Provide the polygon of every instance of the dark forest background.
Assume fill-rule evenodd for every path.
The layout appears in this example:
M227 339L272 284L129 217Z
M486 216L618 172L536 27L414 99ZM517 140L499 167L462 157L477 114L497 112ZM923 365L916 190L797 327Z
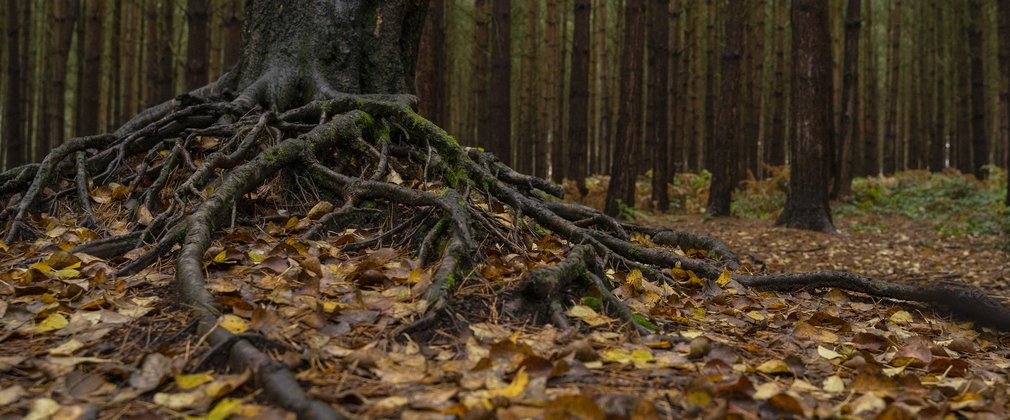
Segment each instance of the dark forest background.
M467 145L484 147L522 172L581 184L589 174L610 174L617 168L634 176L650 174L660 186L676 172L729 169L732 184L765 177L798 156L789 155L792 46L789 1L648 0L590 1L433 0L430 5L416 80L423 113ZM948 167L984 178L987 165L1006 166L1008 153L1007 62L1007 0L829 0L828 5L832 56L831 165L833 193L845 195L852 177L888 174L911 169L943 170ZM215 79L237 61L243 15L243 0L69 0L35 1L6 0L0 12L3 28L0 83L3 168L39 160L51 149L69 137L110 131L140 110ZM622 94L638 104L619 116ZM720 127L730 127L729 142L714 142ZM720 100L728 86L735 101ZM736 112L721 112L730 104Z

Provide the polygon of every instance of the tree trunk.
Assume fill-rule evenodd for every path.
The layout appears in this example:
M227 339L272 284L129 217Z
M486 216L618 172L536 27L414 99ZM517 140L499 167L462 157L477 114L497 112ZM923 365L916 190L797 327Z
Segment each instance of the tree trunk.
M447 68L445 38L445 9L443 0L431 0L420 42L415 83L417 94L419 98L419 113L442 127L447 123L447 103L448 99L445 87L445 80L447 76Z
M186 55L186 89L192 90L202 86L207 83L209 60L208 48L209 44L208 10L209 4L204 0L188 0L186 12L188 32Z
M74 0L58 0L53 3L53 19L56 24L52 60L50 61L49 86L51 98L48 106L44 111L47 116L49 137L44 139L47 150L54 148L63 142L65 122L65 94L67 83L68 60L70 47L79 7L79 2Z
M786 75L786 45L787 29L790 3L783 1L776 1L776 10L775 69L773 101L773 115L771 133L767 146L765 162L772 166L781 166L785 164L785 144L787 112L786 106L787 102L787 94L786 89L790 88Z
M243 0L230 0L224 18L225 44L223 62L225 70L231 69L237 63L241 49L243 18L243 14L242 10Z
M486 139L489 151L497 156L505 165L511 165L512 161L511 134L511 56L510 52L511 38L511 2L507 0L492 0L491 41L491 72L489 108L489 132L481 133L482 139Z
M853 170L853 145L855 141L856 95L857 79L859 30L861 25L860 16L860 0L848 0L845 24L842 93L842 117L838 132L838 141L839 149L837 165L837 171L835 175L834 196L847 197L851 192L851 185Z
M866 21L864 61L865 69L865 88L864 92L866 108L863 110L864 118L863 152L860 159L860 169L859 174L863 176L873 176L880 173L880 154L878 150L880 146L879 125L879 114L877 66L877 59L874 40L873 19L873 4L871 0L865 0L865 11Z
M665 211L669 208L669 201L667 187L671 177L668 163L669 145L670 144L668 122L668 91L667 86L671 80L668 72L669 52L669 0L649 0L648 40L649 46L648 62L649 66L649 90L647 94L649 105L646 120L647 128L646 139L647 143L646 154L651 159L652 179L652 198L658 210Z
M559 160L568 158L570 176L575 180L580 193L584 196L587 192L585 180L588 175L587 165L588 135L588 124L589 46L590 5L589 0L575 0L574 11L574 28L569 91L568 137L571 153L570 157L557 156Z
M969 54L970 59L971 101L971 137L972 173L979 179L983 179L987 171L983 168L988 162L989 156L988 137L985 122L986 103L985 98L985 82L982 55L982 24L981 13L982 3L978 0L973 0L969 5L971 21L968 31Z
M487 12L487 0L475 0L474 8L475 36L473 48L474 62L474 70L471 76L471 83L473 91L471 108L476 110L476 123L474 132L467 133L467 140L476 142L477 139L489 140L492 129L491 124L491 115L488 95L489 75L489 16ZM490 143L484 143L489 145L488 149L491 150Z
M897 143L899 91L901 64L901 25L902 21L901 10L901 0L895 0L891 16L889 61L890 65L888 85L888 105L886 119L885 140L883 148L883 173L890 175L895 171L897 158L896 151Z
M721 69L721 83L718 121L714 136L709 143L710 147L706 153L708 170L712 173L712 177L706 212L709 216L722 217L730 215L731 193L733 185L733 170L738 158L736 144L741 141L740 119L741 59L741 47L743 39L743 12L733 10L743 6L730 1L725 4L725 46L723 51Z
M617 139L614 143L614 153L609 186L604 213L611 216L617 215L621 205L634 207L639 154L641 150L642 135L641 130L643 79L643 62L645 34L644 14L645 0L627 0L624 25L624 48L621 61L621 77L620 102Z
M935 91L934 113L931 140L929 147L928 169L933 172L942 171L946 165L945 159L946 143L947 139L945 122L947 118L945 111L946 101L946 93L945 80L948 74L945 70L945 60L938 59L947 52L942 49L945 42L944 31L945 26L939 1L931 1L930 8L933 13L932 19L931 32L933 36L926 41L930 46L931 52L931 62L933 77L930 78L930 85L925 88Z
M826 158L830 119L831 81L831 62L830 39L827 27L827 0L794 0L792 4L793 48L792 131L789 191L783 212L777 220L776 225L827 232L834 232L828 199L828 179Z
M1010 128L1010 0L999 0L998 6L999 38L999 65L1001 70L1003 87L1002 91L1004 108L1004 124ZM1007 186L1007 190L1004 203L1008 207L1010 207L1010 179L1008 179ZM1010 155L1010 136L1004 135L1004 144L1008 155ZM1010 172L1010 156L1006 160L1004 168Z
M20 3L16 0L7 0L6 27L5 31L7 39L7 89L4 101L3 134L3 142L5 150L5 169L21 165L26 161L26 152L24 134L24 121L22 113L21 70L19 48L19 34L22 22L18 13Z

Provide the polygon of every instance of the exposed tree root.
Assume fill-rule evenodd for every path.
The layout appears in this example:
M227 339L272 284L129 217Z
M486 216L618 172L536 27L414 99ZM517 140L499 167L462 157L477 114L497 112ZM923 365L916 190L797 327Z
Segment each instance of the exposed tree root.
M688 270L709 281L739 268L738 258L722 241L696 234L624 224L591 208L559 201L564 190L551 182L515 172L488 153L462 147L443 130L413 112L413 96L338 94L289 110L263 111L265 88L255 84L235 98L208 96L209 87L146 111L113 134L76 138L55 149L42 163L15 168L0 174L0 198L16 204L0 213L6 228L5 242L13 245L33 234L32 217L48 191L70 191L84 225L106 233L91 206L92 190L115 180L128 180L130 231L80 245L72 250L110 259L140 246L147 249L119 268L120 277L140 272L158 260L175 254L175 284L181 304L193 308L201 318L199 329L217 353L227 349L231 367L251 369L270 400L306 418L336 418L337 410L306 398L289 370L256 348L248 337L236 336L213 323L220 309L205 284L205 254L224 226L263 217L266 211L295 209L303 214L322 197L338 202L316 217L302 237L307 241L347 227L379 231L388 219L401 221L371 238L342 246L347 254L391 243L416 255L415 263L422 269L436 263L429 287L419 296L427 303L424 314L395 327L396 335L430 328L452 305L458 286L466 280L485 280L475 267L486 259L490 249L524 254L548 234L570 249L558 263L530 269L510 294L534 314L533 319L566 328L574 327L563 313L571 302L593 289L608 313L637 335L662 334L651 330L613 292L605 270L640 270L645 278L679 288L669 269ZM733 273L732 278L746 286L765 289L838 288L879 297L916 302L999 329L1010 330L1010 311L978 290L950 284L921 287L884 283L852 273L816 273L753 275ZM251 197L271 185L282 185L279 202L294 206L257 203ZM705 250L706 259L688 258L674 248Z

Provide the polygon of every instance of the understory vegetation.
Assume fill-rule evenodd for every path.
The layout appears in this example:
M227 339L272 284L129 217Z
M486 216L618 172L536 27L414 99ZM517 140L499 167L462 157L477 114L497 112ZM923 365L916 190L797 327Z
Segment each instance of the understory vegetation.
M980 180L951 168L941 173L931 173L927 171L904 171L891 176L856 178L853 183L851 196L834 200L832 207L835 220L855 219L851 228L857 230L886 230L888 226L876 216L891 216L904 217L923 224L935 231L953 236L995 234L1010 231L1010 221L1007 208L1003 203L1008 173L998 167L989 165L989 178ZM771 168L769 177L761 180L750 179L734 192L732 211L734 216L749 219L773 220L785 205L789 174L788 168ZM706 170L699 173L677 173L669 187L671 207L670 213L674 215L704 215L711 176ZM638 183L636 206L625 210L625 215L642 217L642 210L652 210L650 182L643 178ZM585 204L598 208L602 206L606 185L606 177L598 176L587 181L590 193L580 200ZM571 197L579 197L574 187L569 190Z

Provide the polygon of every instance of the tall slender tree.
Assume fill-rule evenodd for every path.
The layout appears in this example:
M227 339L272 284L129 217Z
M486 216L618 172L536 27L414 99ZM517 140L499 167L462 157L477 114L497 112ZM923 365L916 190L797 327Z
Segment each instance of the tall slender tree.
M893 4L890 25L889 73L887 98L888 104L885 120L885 138L883 148L883 173L892 174L896 168L895 164L897 159L896 150L898 139L898 126L899 88L901 80L901 44L902 22L902 0L896 0Z
M447 114L447 106L448 97L445 87L445 80L447 76L445 25L445 4L443 0L431 0L428 5L428 11L420 42L418 63L415 78L415 84L419 98L419 113L439 125L444 126L448 123Z
M643 79L643 62L645 34L644 16L645 12L645 0L627 0L625 9L624 46L621 58L621 83L618 121L617 128L617 139L614 143L614 153L611 170L611 175L604 213L613 216L618 215L620 204L634 206L636 178L638 174L642 135L641 130Z
M778 219L776 225L833 233L834 228L830 211L827 166L829 126L831 122L830 108L831 92L831 61L830 38L828 31L827 0L792 0L791 22L795 32L792 41L793 74L792 79L792 126L790 143L791 153L789 190L784 210Z
M588 174L587 166L588 136L588 111L589 101L588 90L589 86L590 22L590 0L575 0L574 9L574 28L569 89L568 137L570 144L570 158L567 163L570 175L576 181L580 194L584 195L588 192L586 187L585 180ZM558 155L558 160L564 159Z
M1000 71L1002 75L1004 112L1006 112L1004 123L1010 128L1010 0L999 0L998 6L999 22L999 50L1000 54L999 61ZM1008 207L1010 207L1010 180L1007 181L1007 190L1004 203ZM1010 135L1004 138L1004 144L1010 156ZM1004 167L1010 172L1010 157L1009 155Z
M195 89L207 83L208 71L208 58L209 38L208 15L209 2L205 0L188 0L186 9L187 23L186 88L190 90Z
M845 21L842 92L842 113L836 143L839 147L837 155L837 172L834 177L834 185L833 192L835 196L848 196L851 192L851 183L853 175L853 147L855 140L855 121L857 113L856 106L856 90L858 83L857 79L859 32L861 24L860 15L860 6L861 0L848 0Z
M986 175L984 167L989 158L988 135L985 125L986 104L985 95L985 81L982 55L983 45L982 28L983 24L981 10L984 4L979 0L972 0L969 7L971 20L968 30L968 36L970 63L971 103L971 151L972 173L980 180Z
M28 24L21 21L18 12L20 3L16 0L7 0L5 30L7 49L7 89L4 101L3 130L3 143L5 150L5 167L10 168L23 164L26 160L26 154L22 103L21 80L20 50L19 35L22 24Z
M669 82L668 66L669 58L669 27L670 23L669 8L669 0L649 0L648 9L648 40L649 50L648 57L649 91L647 95L649 104L646 117L647 130L646 137L648 155L651 160L651 168L653 172L652 185L652 199L660 211L666 211L669 207L669 200L667 186L671 178L671 172L668 159L670 141L668 123L668 91L667 86Z
M82 72L83 78L79 80L78 87L79 103L77 135L89 135L98 133L100 120L100 101L103 49L103 20L105 9L105 0L94 0L85 3L86 8L84 25L85 31L83 42L84 47L83 68Z
M743 40L744 13L736 2L723 2L725 45L722 55L721 74L721 85L718 112L718 122L706 153L707 166L712 176L706 212L709 216L721 217L730 215L731 193L733 185L733 169L737 162L736 145L741 139L740 121L741 77L741 47Z
M491 41L491 70L490 93L488 104L488 132L478 134L483 138L487 138L489 151L496 155L499 159L507 165L511 165L512 160L511 137L511 56L510 52L511 38L511 2L507 0L492 0Z

